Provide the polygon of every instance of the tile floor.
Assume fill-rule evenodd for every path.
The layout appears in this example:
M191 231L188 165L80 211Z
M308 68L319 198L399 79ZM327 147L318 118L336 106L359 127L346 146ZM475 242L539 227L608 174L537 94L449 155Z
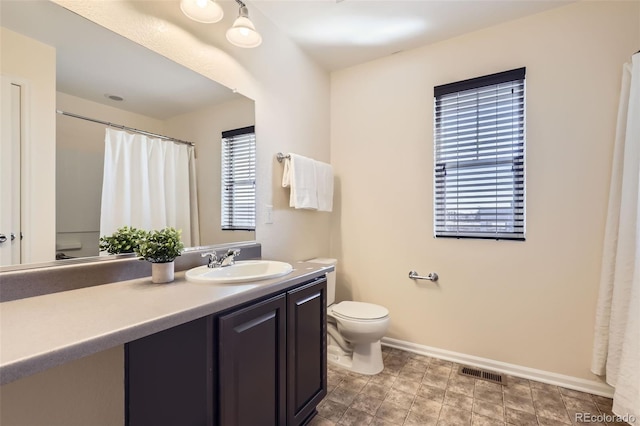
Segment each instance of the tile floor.
M508 376L506 386L458 375L458 364L385 347L383 353L385 368L380 374L373 376L355 374L328 364L328 394L318 406L318 414L311 422L311 426L354 425L414 425L491 426L495 425L550 426L575 424L575 413L611 414L611 399L532 381ZM592 425L605 425L605 423L588 423ZM613 425L626 423L606 423Z

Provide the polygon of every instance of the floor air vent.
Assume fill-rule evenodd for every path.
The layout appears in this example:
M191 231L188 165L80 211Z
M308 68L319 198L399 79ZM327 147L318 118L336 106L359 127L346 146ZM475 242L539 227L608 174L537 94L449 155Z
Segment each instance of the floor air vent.
M458 374L471 377L478 379L484 380L502 385L506 385L506 378L501 374L493 372L482 370L475 368L465 366L461 366L458 370Z

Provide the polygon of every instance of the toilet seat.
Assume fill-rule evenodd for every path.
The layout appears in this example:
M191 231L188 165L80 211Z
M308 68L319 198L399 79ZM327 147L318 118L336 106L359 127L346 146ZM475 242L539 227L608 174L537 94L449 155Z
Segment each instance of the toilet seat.
M378 320L387 317L389 314L389 310L379 305L364 302L344 301L332 306L332 311L335 316L349 320L370 321Z

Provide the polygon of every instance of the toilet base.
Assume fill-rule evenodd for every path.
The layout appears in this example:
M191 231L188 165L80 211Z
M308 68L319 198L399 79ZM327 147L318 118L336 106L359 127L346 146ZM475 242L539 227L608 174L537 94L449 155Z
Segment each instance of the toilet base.
M328 339L327 356L327 361L332 364L357 373L367 375L374 375L380 373L384 368L380 341L369 343L353 345L353 352L346 352L339 347L332 339Z

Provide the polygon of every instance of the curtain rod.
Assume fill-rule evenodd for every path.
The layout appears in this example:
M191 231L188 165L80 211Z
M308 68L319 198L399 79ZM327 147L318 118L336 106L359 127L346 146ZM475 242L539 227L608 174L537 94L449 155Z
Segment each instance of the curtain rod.
M185 144L193 147L196 145L192 142L186 141L162 135L133 128L100 120L94 119L89 117L83 116L76 114L67 112L60 110L56 110L57 113L63 115L85 120L117 128L124 130L149 136L156 137L166 140L182 144Z

